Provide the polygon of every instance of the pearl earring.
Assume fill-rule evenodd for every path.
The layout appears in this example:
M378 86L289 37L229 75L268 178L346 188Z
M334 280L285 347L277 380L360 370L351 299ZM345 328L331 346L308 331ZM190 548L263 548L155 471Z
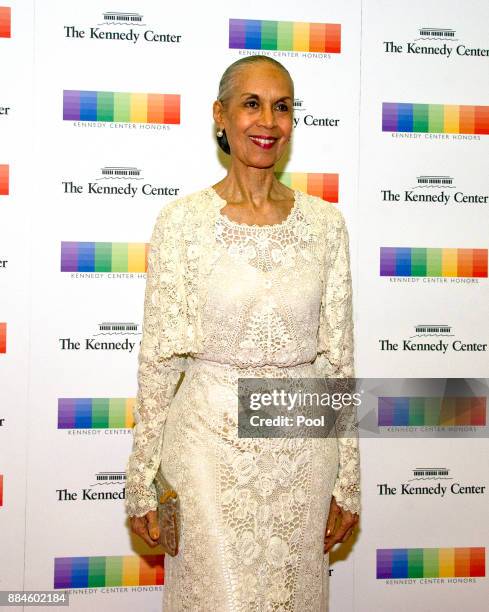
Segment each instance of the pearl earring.
M217 137L221 138L223 136L223 132L220 128L217 132Z

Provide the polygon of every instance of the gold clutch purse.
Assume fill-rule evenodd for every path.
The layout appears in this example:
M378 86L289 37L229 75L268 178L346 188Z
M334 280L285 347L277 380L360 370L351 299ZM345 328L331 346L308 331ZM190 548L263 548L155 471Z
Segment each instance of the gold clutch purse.
M159 469L155 479L155 486L157 494L158 504L157 510L160 535L158 542L162 546L164 553L174 557L178 554L179 538L180 507L178 495L175 490L168 486Z

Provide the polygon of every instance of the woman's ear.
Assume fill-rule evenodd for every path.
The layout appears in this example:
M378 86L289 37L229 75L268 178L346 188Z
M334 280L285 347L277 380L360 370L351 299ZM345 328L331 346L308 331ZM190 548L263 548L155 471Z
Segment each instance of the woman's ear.
M213 117L215 122L219 127L223 126L223 107L222 103L218 100L216 100L213 104Z

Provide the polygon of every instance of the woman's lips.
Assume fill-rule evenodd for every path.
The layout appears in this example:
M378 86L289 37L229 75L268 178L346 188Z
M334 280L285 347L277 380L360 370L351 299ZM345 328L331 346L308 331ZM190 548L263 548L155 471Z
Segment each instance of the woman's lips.
M263 136L249 136L250 140L255 144L260 147L267 150L272 148L278 139L273 137Z

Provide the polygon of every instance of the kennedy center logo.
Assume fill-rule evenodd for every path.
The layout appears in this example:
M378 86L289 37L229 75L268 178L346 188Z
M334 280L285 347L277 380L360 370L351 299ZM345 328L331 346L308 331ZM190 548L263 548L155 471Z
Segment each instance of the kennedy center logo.
M241 50L258 50L268 55L309 57L313 56L326 57L330 54L336 54L341 52L341 24L298 22L240 19L229 19L229 48Z
M63 90L63 119L68 121L113 124L123 123L140 124L175 125L180 123L180 95L176 94L144 93L134 93L99 91Z
M488 272L488 249L470 248L446 248L384 247L380 247L380 275L391 277L444 277L467 278L487 278Z
M377 549L377 570L376 575L377 579L408 579L485 577L485 547L458 547L456 548L411 548Z
M54 589L69 589L125 586L132 587L147 585L164 585L164 554L152 555L100 556L63 557L54 558Z
M100 242L61 242L61 272L88 272L109 273L113 272L130 273L145 273L147 268L147 261L149 249L149 243Z
M403 132L413 134L421 133L432 134L444 134L449 135L460 140L461 136L454 135L467 135L464 139L480 139L480 135L489 134L489 106L473 105L441 104L418 103L384 102L382 106L382 132Z

